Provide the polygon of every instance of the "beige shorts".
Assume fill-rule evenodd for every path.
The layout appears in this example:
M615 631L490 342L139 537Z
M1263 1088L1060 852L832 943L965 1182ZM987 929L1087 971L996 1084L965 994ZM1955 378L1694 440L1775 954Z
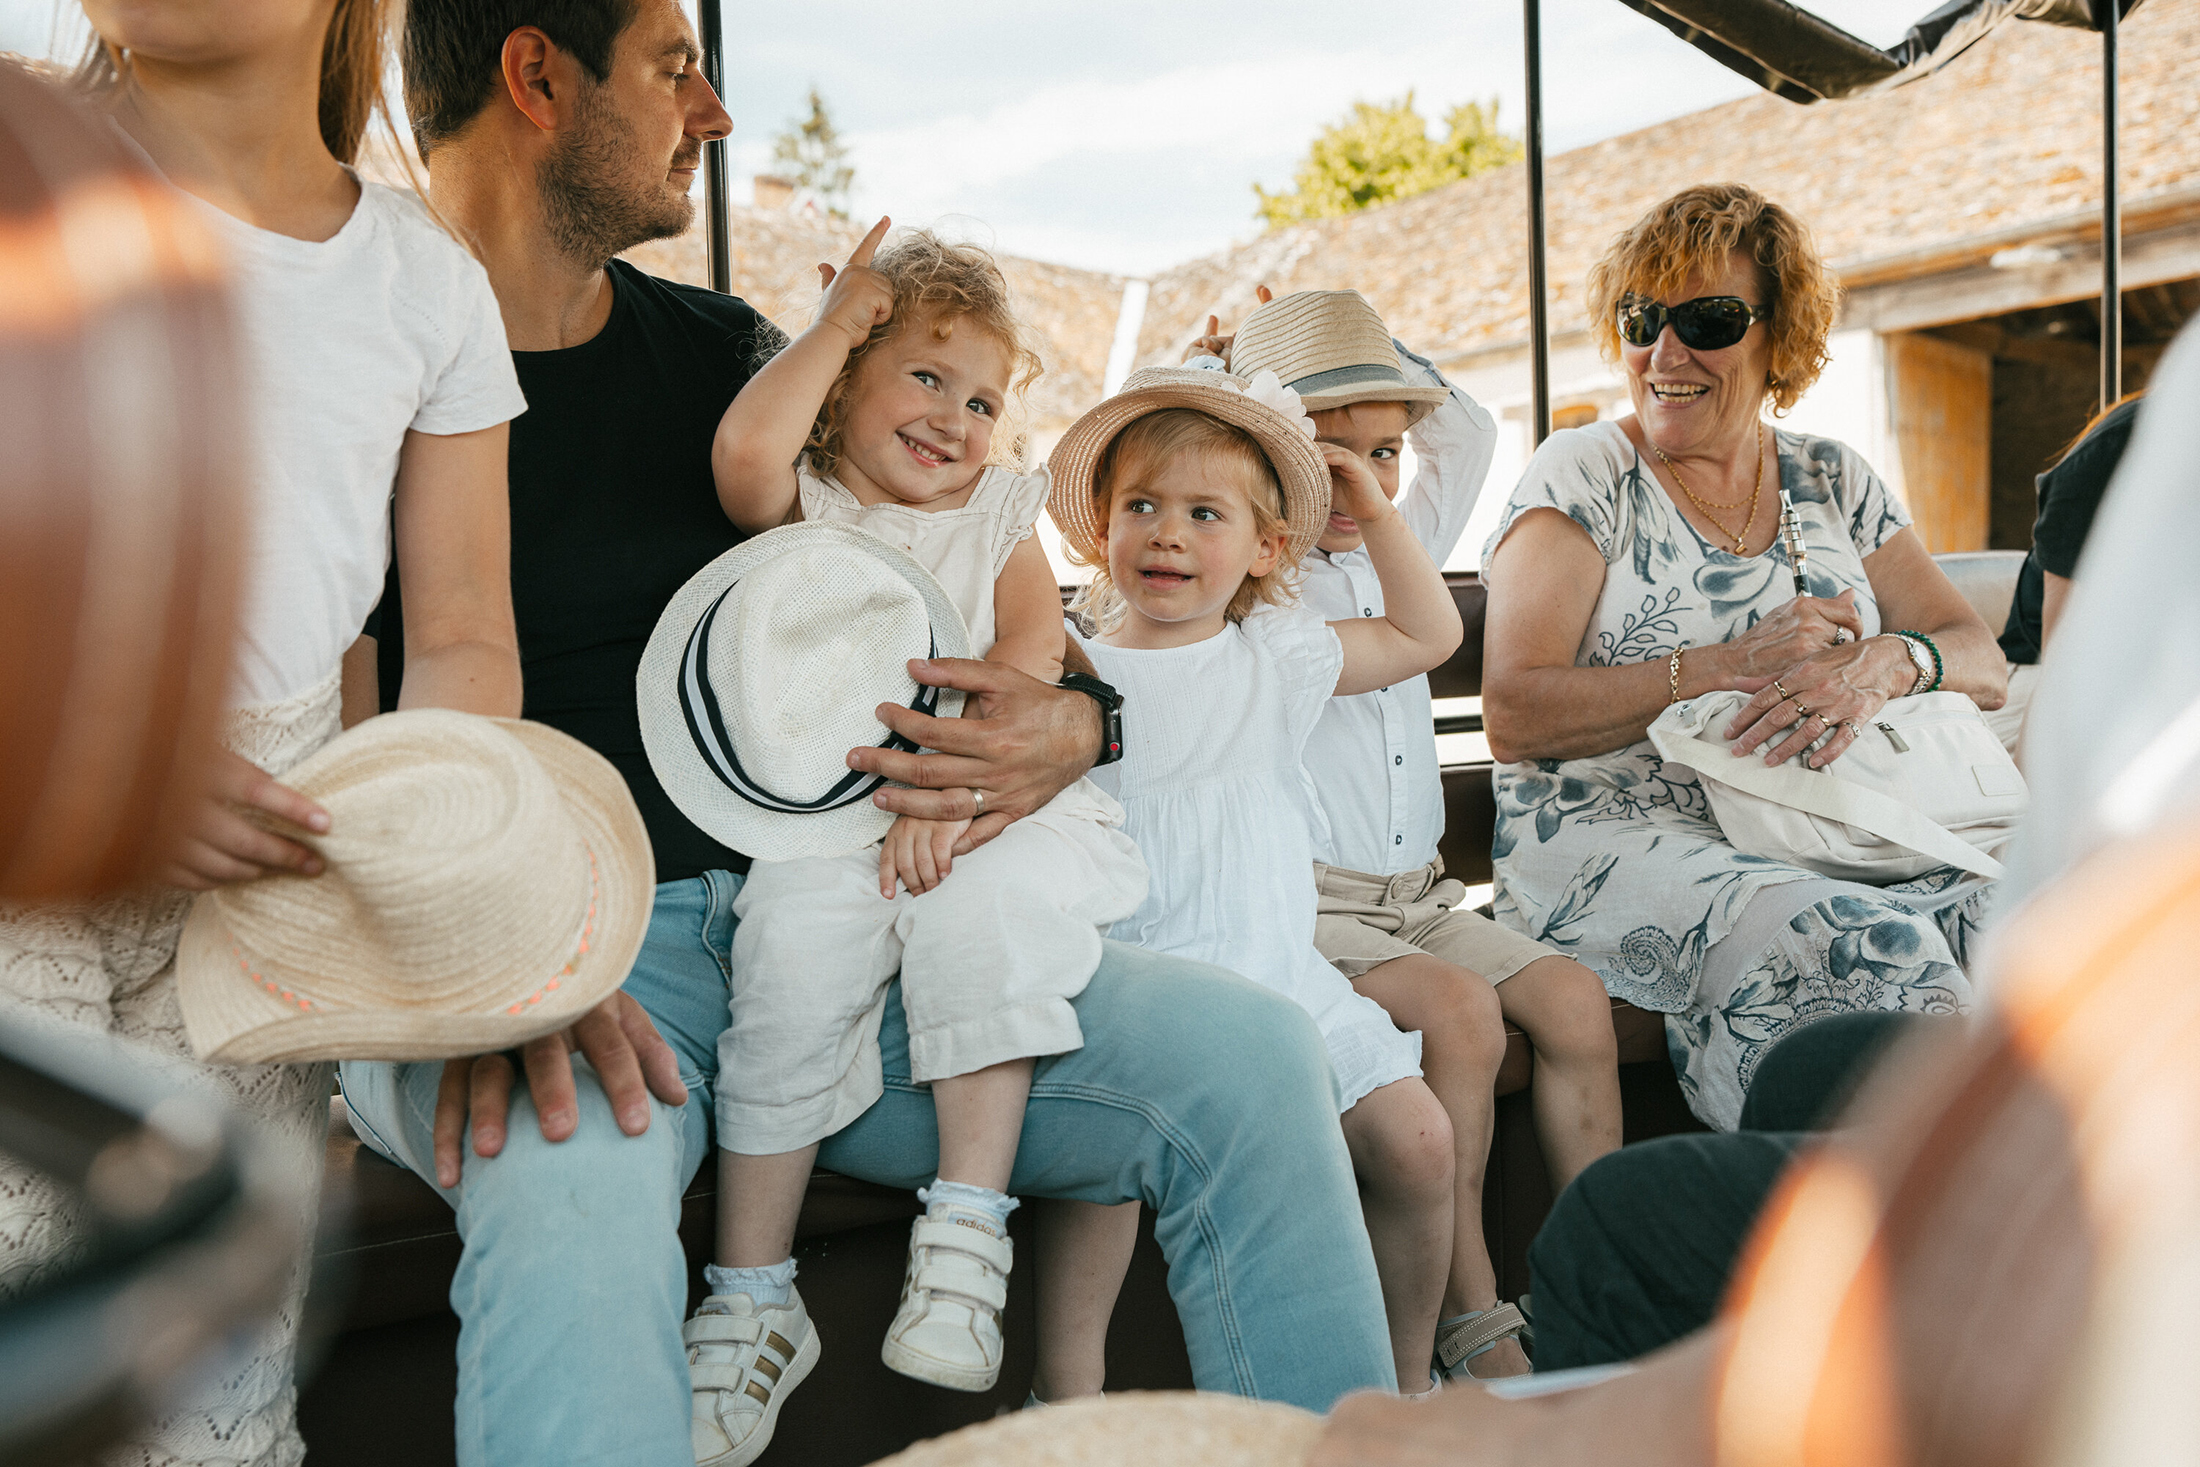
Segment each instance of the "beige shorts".
M1387 878L1314 863L1319 899L1314 946L1347 978L1357 978L1384 961L1424 953L1480 974L1495 986L1538 959L1560 954L1473 911L1458 909L1466 890L1460 881L1443 879L1441 858L1424 867Z

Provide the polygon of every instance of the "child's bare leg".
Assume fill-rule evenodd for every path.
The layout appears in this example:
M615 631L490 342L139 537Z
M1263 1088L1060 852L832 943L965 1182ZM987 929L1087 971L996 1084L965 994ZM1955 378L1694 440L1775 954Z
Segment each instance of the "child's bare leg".
M1034 1059L1026 1058L1000 1063L975 1072L931 1082L940 1139L939 1179L1006 1193L1010 1181L1034 1069Z
M1105 1379L1105 1346L1110 1319L1139 1234L1139 1203L1107 1205L1047 1198L1034 1203L1037 1228L1037 1351L1032 1391L1041 1401L1051 1403L1101 1392Z
M1531 1097L1535 1124L1555 1192L1564 1190L1591 1162L1620 1147L1622 1132L1615 1039L1607 990L1592 971L1569 958L1555 955L1534 961L1495 988L1505 1016L1527 1033L1537 1056Z
M1026 1057L931 1082L940 1136L939 1179L918 1193L928 1211L912 1228L910 1262L899 1307L881 1350L883 1362L900 1373L949 1388L972 1391L991 1389L997 1381L1005 1349L1000 1322L1014 1250L1007 1236L1007 1218L1017 1201L1007 1195L1035 1064Z
M1455 1146L1452 1124L1427 1084L1417 1078L1384 1085L1361 1098L1342 1118L1343 1131L1362 1189L1363 1210L1382 1288L1400 1391L1414 1395L1428 1388L1439 1308L1446 1296L1446 1277L1452 1272Z
M1503 1023L1496 994L1479 974L1419 953L1381 964L1355 979L1355 986L1382 1006L1403 1029L1421 1031L1425 1082L1450 1120L1455 1149L1451 1196L1454 1224L1450 1241L1450 1271L1442 1299L1443 1318L1487 1310L1498 1303L1495 1274L1481 1227L1482 1190L1494 1124L1494 1081L1504 1053ZM1508 1339L1476 1359L1476 1375L1524 1374L1529 1364L1516 1342Z
M719 1152L717 1263L724 1268L757 1268L773 1266L791 1258L797 1219L819 1148L815 1143L795 1151L765 1155L744 1155L725 1150Z

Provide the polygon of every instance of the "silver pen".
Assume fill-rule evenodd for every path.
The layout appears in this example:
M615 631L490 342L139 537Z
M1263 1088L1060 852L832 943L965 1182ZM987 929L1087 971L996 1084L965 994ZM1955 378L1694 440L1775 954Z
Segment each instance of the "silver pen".
M1807 555L1800 517L1784 484L1778 491L1780 506L1780 535L1790 559L1796 594L1800 597L1810 595L1806 571Z

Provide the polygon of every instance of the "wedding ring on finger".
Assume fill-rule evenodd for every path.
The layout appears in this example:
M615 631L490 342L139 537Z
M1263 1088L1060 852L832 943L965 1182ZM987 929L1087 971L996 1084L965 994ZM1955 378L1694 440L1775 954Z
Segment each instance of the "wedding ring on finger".
M985 796L982 790L973 789L974 809L973 820L983 816L985 805Z
M1770 685L1783 701L1787 700L1793 697L1784 687L1776 677Z

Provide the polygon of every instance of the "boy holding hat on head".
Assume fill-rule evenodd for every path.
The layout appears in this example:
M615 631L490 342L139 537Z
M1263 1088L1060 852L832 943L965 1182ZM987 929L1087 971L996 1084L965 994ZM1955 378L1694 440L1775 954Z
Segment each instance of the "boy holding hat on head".
M1616 1052L1607 996L1594 972L1462 906L1464 885L1444 878L1438 847L1445 815L1428 680L1423 675L1373 692L1331 699L1307 746L1306 764L1317 794L1318 950L1407 1030L1444 1031L1424 1021L1434 1008L1488 1001L1493 1031L1509 1018L1529 1035L1537 1054L1533 1102L1538 1134L1557 1189L1621 1141ZM1370 304L1355 291L1303 291L1272 299L1263 286L1259 306L1231 339L1210 333L1193 350L1228 357L1228 370L1243 377L1268 369L1301 395L1321 441L1362 457L1389 498L1398 499L1400 451L1410 442L1420 467L1399 509L1431 557L1441 566L1462 533L1491 461L1497 428L1489 413L1394 339ZM1495 1297L1491 1265L1474 1229L1461 1228L1438 1338L1439 1367L1448 1375L1508 1373L1521 1317L1511 1304L1477 1310L1472 1301ZM1452 1054L1431 1040L1422 1061L1428 1081L1451 1115L1459 1145L1456 1178L1458 1217L1477 1217L1494 1111L1492 1088L1501 1051ZM1383 594L1353 519L1333 512L1314 550L1301 562L1303 604L1328 619L1384 616Z

